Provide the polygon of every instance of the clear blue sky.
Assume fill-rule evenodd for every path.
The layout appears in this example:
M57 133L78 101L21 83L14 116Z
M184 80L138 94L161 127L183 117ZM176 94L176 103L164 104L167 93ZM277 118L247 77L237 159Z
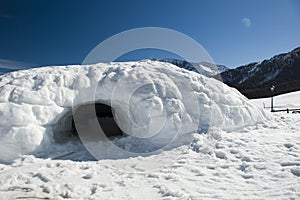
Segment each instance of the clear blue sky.
M89 1L55 0L30 0L22 1L9 0L0 2L0 59L8 62L20 61L37 65L80 64L91 49L107 38L122 31L134 28L151 26L168 28L176 30L188 35L200 43L208 52L216 63L226 65L230 68L271 57L276 54L289 51L300 45L300 1L296 0L197 0L169 0L163 0L159 1L151 0L106 1L102 0ZM150 57L164 57L170 55L152 51L146 51L126 56L126 60Z

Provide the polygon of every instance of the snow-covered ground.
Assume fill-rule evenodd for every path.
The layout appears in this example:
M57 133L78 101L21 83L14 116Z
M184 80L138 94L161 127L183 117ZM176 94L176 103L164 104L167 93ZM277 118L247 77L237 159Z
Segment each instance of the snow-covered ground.
M251 126L240 132L226 132L215 130L205 135L195 134L193 143L156 155L116 160L85 161L79 162L68 160L68 156L62 159L39 159L32 156L26 156L17 160L11 165L0 165L0 195L2 199L61 199L65 198L78 199L300 199L300 114L276 113L268 125ZM163 161L164 165L160 167L159 163Z
M145 156L138 156L120 159L104 159L97 161L87 152L76 137L63 145L52 143L50 150L23 156L14 160L12 164L0 164L0 199L7 199L148 199L300 199L300 114L292 113L272 113L271 117L253 106L252 102L261 106L263 100L254 100L248 101L235 91L219 85L217 90L210 80L200 76L196 79L200 84L194 89L202 92L201 84L205 83L210 92L206 93L211 102L221 102L218 109L222 118L230 125L225 119L235 117L228 115L232 112L241 114L241 119L238 123L244 123L243 126L232 128L211 126L206 133L190 133L192 140L179 146ZM294 94L283 97L275 97L274 101L280 98L286 102L296 101L290 104L297 105L297 99ZM179 76L173 75L176 79L181 78L186 81L189 73L178 71ZM230 104L227 100L239 99L234 103L238 106L231 110ZM114 66L110 73L122 72L122 68ZM114 141L120 144L126 144L126 139L122 138ZM253 116L260 117L255 124ZM248 121L242 117L249 116ZM169 74L173 73L173 68Z
M273 103L275 111L277 108L278 110L285 109L300 109L300 93L298 90L297 92L293 92L281 95L275 96L273 98ZM270 108L271 100L271 98L263 98L261 99L257 99L251 100L252 102L253 103L260 107Z

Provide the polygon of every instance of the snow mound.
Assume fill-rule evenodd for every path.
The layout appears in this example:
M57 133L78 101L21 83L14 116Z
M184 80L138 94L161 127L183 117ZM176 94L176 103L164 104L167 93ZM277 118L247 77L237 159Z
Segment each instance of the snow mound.
M181 143L186 136L196 132L205 132L212 127L217 127L225 131L233 131L265 120L269 117L260 109L252 104L236 90L214 79L182 69L168 63L146 60L147 61L120 63L102 63L91 65L86 65L46 67L14 72L0 76L0 145L1 149L0 162L6 163L22 155L44 151L56 142L54 136L57 125L64 117L69 116L73 109L80 105L96 102L111 106L115 112L114 116L119 127L128 135L136 140L137 138L160 147L168 144L175 138ZM67 131L71 121L65 121L60 128ZM128 138L124 142L131 142Z

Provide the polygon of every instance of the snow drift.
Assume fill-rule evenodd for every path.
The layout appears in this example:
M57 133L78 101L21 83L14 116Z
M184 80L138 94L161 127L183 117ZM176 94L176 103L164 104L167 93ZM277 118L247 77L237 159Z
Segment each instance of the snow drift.
M236 90L216 80L196 73L181 69L171 64L147 60L145 61L121 63L102 63L91 65L85 65L49 67L44 67L10 73L0 76L0 143L1 149L0 162L8 162L22 155L43 151L56 142L55 137L59 128L59 135L70 130L72 117L72 111L82 105L94 103L100 103L110 106L114 111L115 120L124 133L130 138L145 140L160 147L167 145L175 138L183 138L190 133L203 132L214 126L226 131L232 131L264 120L268 117L262 110L249 103L247 99ZM184 141L180 139L176 141Z

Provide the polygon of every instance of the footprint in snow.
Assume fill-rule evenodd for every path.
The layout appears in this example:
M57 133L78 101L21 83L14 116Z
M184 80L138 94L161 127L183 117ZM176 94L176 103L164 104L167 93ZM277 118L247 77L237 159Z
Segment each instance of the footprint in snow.
M235 149L231 149L230 152L232 154L238 154L239 152L239 151Z
M250 179L254 177L253 175L249 174L242 174L241 176L245 179Z
M296 176L299 177L300 177L300 168L293 168L292 170L291 168L291 173Z
M241 159L242 161L247 162L252 162L252 159L251 158L247 156L243 156Z
M91 174L87 174L82 177L84 179L92 179L93 178L93 174L89 173Z
M227 159L226 153L224 151L216 150L215 153L216 157L220 159Z
M287 143L283 145L288 149L292 148L294 145L290 143Z

